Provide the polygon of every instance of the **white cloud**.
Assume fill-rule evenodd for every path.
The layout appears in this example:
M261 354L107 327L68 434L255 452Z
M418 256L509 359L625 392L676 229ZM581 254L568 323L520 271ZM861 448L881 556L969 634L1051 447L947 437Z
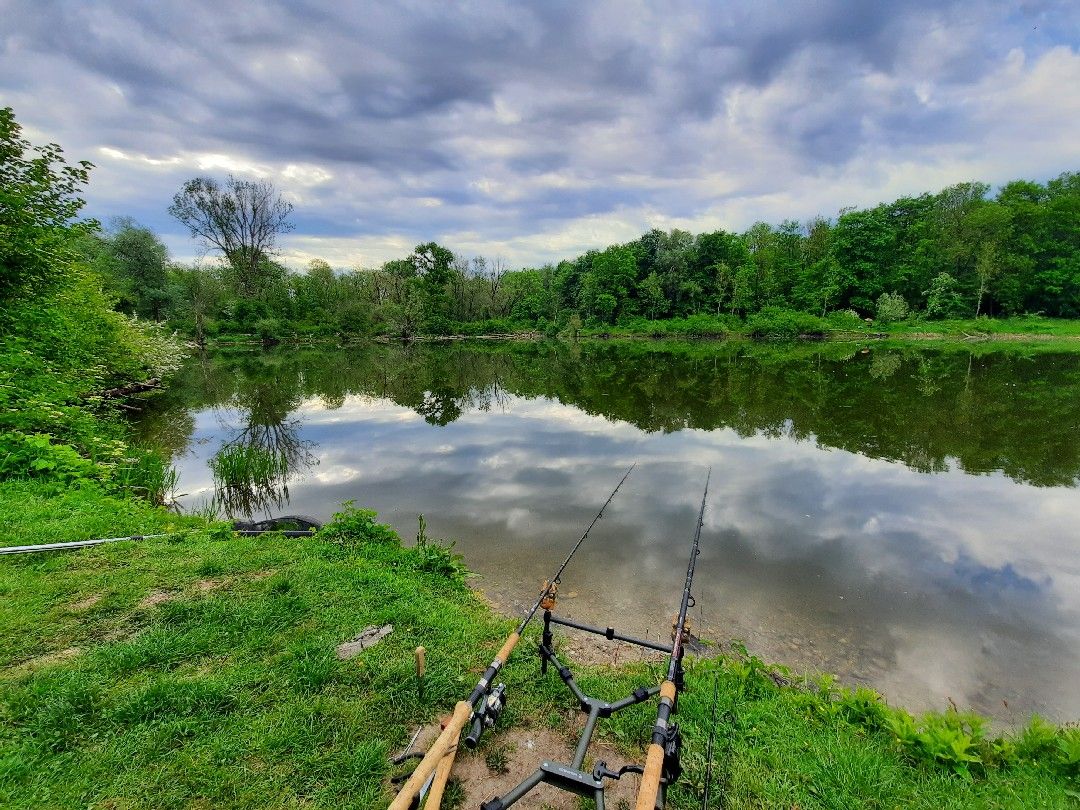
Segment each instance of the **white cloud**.
M733 5L722 14L690 4L535 8L513 14L498 4L478 3L451 13L434 4L403 14L390 8L304 17L288 6L215 7L217 26L207 32L188 7L163 2L150 10L117 0L59 14L32 3L9 3L9 34L0 46L0 88L32 138L61 142L72 157L90 156L100 163L88 192L92 216L131 215L170 235L170 246L181 259L196 252L164 213L179 183L196 172L273 178L296 205L305 226L282 241L286 260L301 263L317 255L340 267L376 264L433 238L467 254L504 255L514 266L567 258L587 249L633 238L649 227L740 230L758 220L803 219L974 179L997 183L1022 176L1040 180L1077 167L1076 120L1080 119L1080 74L1075 7L1011 5L999 8L964 2L882 6L815 3L768 11L755 4Z

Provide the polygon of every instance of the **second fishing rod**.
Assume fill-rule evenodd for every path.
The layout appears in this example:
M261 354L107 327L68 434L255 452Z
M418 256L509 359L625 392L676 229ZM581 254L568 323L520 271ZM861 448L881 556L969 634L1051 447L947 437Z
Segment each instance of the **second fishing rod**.
M683 669L682 662L685 651L685 643L689 641L688 610L696 604L691 592L697 559L700 553L700 540L711 472L709 468L695 531L679 610L672 629L672 641L666 678L660 689L660 701L639 789L635 810L655 810L663 807L666 787L677 779L681 770L679 759L680 738L678 726L669 722L676 709L677 696L683 687Z
M472 721L473 728L466 742L474 745L484 728L494 722L494 716L501 707L502 689L492 690L492 682L513 651L524 631L544 603L553 599L562 575L568 565L636 465L631 465L552 577L546 581L536 601L516 629L507 638L491 663L484 672L467 699L458 703L440 735L434 742L389 806L389 810L407 810L447 753L452 750L466 724Z

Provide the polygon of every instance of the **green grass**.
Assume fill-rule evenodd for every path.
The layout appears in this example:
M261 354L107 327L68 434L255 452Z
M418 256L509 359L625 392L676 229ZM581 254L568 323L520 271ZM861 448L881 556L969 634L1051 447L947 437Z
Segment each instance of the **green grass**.
M107 494L97 482L82 482L67 488L50 486L34 481L9 481L0 483L0 545L28 545L175 531L196 526L205 527L205 522L156 508L141 499Z
M585 327L580 334L585 337L695 338L748 338L790 340L804 337L847 340L885 337L896 341L927 340L950 343L975 340L991 342L1053 342L1057 348L1076 348L1080 333L1080 320L1051 318L1041 316L940 320L907 319L896 323L866 322L848 313L831 313L824 318L800 312L770 309L752 315L745 319L727 315L701 315L659 320L633 319L625 323Z
M402 747L418 724L433 718L468 691L512 624L492 613L441 557L401 546L393 532L372 522L369 513L352 512L314 538L236 537L217 528L60 554L0 558L0 805L6 808L379 807L389 801L389 755ZM671 795L671 807L696 808L703 776L713 678L720 678L721 731L716 758L727 807L1070 807L1075 789L1055 756L1016 757L1008 767L977 766L968 781L946 767L906 755L891 736L828 690L777 687L761 666L738 656L693 663L678 715L685 727L685 779ZM529 724L559 726L575 709L554 671L543 680L528 637L504 672L509 698L499 728ZM154 520L152 509L140 516L125 502L76 493L63 502L77 510L74 518L48 517L46 503L6 486L2 502L11 537L26 538L43 521L48 534L74 538L82 516L131 528L140 519ZM660 677L654 668L640 664L614 669L582 668L579 681L587 691L612 700ZM640 756L655 710L650 702L601 723L599 736L632 758ZM388 623L396 628L382 643L347 662L336 660L333 647L368 626ZM421 643L428 649L428 673L422 702L414 689L412 651ZM498 733L476 755L499 759ZM158 511L156 527L165 529L174 518Z

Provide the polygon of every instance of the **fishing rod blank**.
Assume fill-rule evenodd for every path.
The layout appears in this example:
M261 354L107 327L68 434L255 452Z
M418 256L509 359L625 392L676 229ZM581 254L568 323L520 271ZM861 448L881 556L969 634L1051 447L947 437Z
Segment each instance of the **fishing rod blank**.
M481 677L468 698L457 703L451 717L442 731L389 806L388 810L408 810L411 803L450 748L457 740L466 724L475 713L477 703L486 697L492 681L509 657L525 629L546 599L552 597L563 573L572 558L583 543L636 465L632 464L618 483L588 527L575 544L552 578L545 582L540 594L532 608L514 632L509 635L491 663Z
M678 617L673 628L673 638L667 676L660 689L660 702L657 712L657 717L648 751L636 804L636 810L655 810L665 763L668 744L670 738L668 720L674 710L676 697L682 682L682 660L684 652L683 645L688 610L693 604L691 589L697 558L700 552L700 539L711 471L711 467L707 478L694 535ZM678 729L673 726L673 733Z

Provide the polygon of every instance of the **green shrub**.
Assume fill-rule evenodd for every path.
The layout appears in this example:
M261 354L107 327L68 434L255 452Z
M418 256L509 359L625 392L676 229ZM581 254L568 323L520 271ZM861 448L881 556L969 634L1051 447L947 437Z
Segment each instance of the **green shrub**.
M1062 769L1066 774L1075 778L1080 777L1080 728L1073 727L1061 730L1057 740L1058 757Z
M896 292L884 292L876 301L876 319L883 323L891 323L903 320L909 315L909 309L907 303L903 296Z
M862 330L866 328L866 323L854 310L843 310L831 312L825 317L825 321L832 329L845 331Z
M746 323L751 336L757 338L779 340L792 340L804 336L822 337L828 330L828 324L822 319L810 314L772 307L768 307L748 317Z
M453 551L454 544L441 543L428 537L426 531L426 521L422 515L418 515L419 526L415 545L413 550L417 557L418 561L417 565L418 569L443 576L458 582L463 582L468 571L465 566L463 557Z
M1058 733L1055 727L1036 714L1032 716L1028 724L1022 731L1016 742L1016 752L1018 756L1028 759L1039 759L1058 747Z
M320 530L320 536L334 543L348 547L366 544L400 545L400 538L390 525L377 523L375 520L377 513L371 510L357 509L351 500L343 503L343 510L335 514L332 520Z
M255 336L265 344L269 345L278 343L282 338L284 333L282 325L280 321L274 318L261 318L254 323L253 330Z
M958 288L958 283L956 279L945 271L937 275L931 282L930 288L922 293L927 297L926 314L927 318L952 318L961 316L964 312L965 307Z
M89 480L101 477L103 470L81 455L70 445L54 443L49 435L38 433L28 434L7 432L0 434L0 479L16 478L48 478L67 483L79 480Z

